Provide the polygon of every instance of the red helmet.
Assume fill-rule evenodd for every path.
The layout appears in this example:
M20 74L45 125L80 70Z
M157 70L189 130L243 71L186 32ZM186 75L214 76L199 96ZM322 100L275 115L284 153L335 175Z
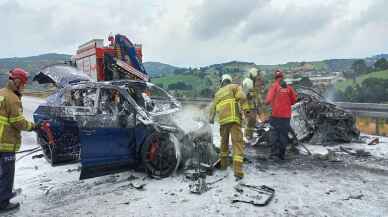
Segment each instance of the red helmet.
M282 71L278 69L278 70L275 71L275 79L279 78L283 78L284 76Z
M28 78L28 73L23 69L19 68L16 68L12 69L9 73L9 77L12 79L20 79L23 84L27 84Z

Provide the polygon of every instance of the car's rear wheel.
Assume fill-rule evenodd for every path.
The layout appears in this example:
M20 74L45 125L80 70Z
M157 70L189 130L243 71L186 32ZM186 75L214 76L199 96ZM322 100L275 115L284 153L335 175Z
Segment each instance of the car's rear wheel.
M143 145L141 151L141 155L143 164L148 174L153 177L158 178L163 178L168 176L172 174L176 170L179 165L180 161L180 154L178 145L175 136L171 133L164 133L154 132L148 137L146 141Z

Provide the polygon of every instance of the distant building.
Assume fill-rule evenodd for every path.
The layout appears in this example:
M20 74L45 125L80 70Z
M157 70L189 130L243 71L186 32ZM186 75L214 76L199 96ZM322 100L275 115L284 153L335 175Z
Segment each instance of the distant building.
M337 75L325 76L305 76L303 77L308 77L315 87L316 86L327 86L335 83L336 82L345 79L339 74L335 74ZM301 77L297 78L286 78L285 80L287 83L292 84L296 82L298 82L303 78Z

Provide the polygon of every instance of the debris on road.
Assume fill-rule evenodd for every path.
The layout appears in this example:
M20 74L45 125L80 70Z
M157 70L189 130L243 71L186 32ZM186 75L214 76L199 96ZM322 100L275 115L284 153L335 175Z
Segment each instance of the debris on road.
M356 195L351 195L348 197L342 200L346 200L355 199L360 200L365 196L363 194L360 194Z
M43 158L45 156L43 154L37 154L39 155L34 155L33 154L32 159L40 158Z
M146 183L131 182L129 185L130 187L138 190L145 190L144 188L146 185Z
M335 151L328 149L326 150L329 151L325 154L314 154L313 157L315 159L327 161L332 162L341 162L340 158L339 160L338 158Z
M79 167L72 169L68 169L65 171L69 173L74 172L78 172L82 169Z
M329 194L334 193L337 191L334 189L330 189L324 194L331 195Z
M379 140L379 138L375 138L369 142L368 145L376 145L380 143Z
M233 188L240 194L235 194L236 198L231 201L233 203L248 203L253 205L262 207L268 205L271 201L273 198L275 193L275 189L272 188L265 185L258 186L239 183Z
M371 155L371 153L367 151L366 151L363 149L358 149L354 151L352 148L346 148L342 146L340 146L340 150L350 155L360 157L370 157Z

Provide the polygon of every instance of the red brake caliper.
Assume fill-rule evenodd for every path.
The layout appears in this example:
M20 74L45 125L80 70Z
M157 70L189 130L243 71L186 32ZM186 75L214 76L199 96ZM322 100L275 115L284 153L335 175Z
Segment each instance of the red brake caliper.
M148 156L148 160L152 161L156 160L157 152L159 148L159 138L157 137L155 137L152 142L150 146L150 148Z
M41 126L41 130L47 134L48 142L49 145L51 145L55 144L54 137L52 131L50 127L50 123L48 121L44 121L42 125Z

